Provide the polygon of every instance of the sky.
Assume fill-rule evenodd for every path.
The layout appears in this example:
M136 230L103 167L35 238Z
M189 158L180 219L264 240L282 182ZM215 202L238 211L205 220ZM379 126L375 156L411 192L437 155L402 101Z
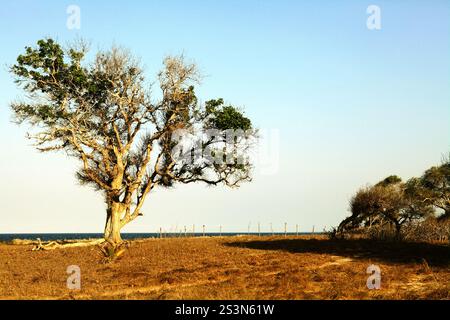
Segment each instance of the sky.
M222 97L225 101L242 108L262 134L261 144L267 155L256 165L253 181L236 190L195 185L179 186L172 190L158 189L148 197L143 209L144 215L124 228L123 232L154 232L161 228L172 232L188 227L206 225L207 231L241 231L253 230L260 222L262 231L269 231L271 223L275 231L282 231L286 222L291 232L298 225L300 231L322 230L336 225L348 215L348 201L358 188L378 181L391 174L397 174L405 180L439 163L443 155L449 152L450 122L450 1L349 1L248 0L206 1L19 1L5 0L0 8L1 51L0 58L0 233L102 232L105 220L105 207L102 195L78 184L74 173L79 163L63 154L38 153L25 137L27 126L18 126L11 122L10 102L23 96L7 70L26 46L33 46L40 38L51 37L64 44L80 37L90 41L92 52L107 49L114 44L126 47L142 59L148 82L154 82L164 56L181 53L197 63L205 77L197 92L200 100ZM380 10L380 29L369 29L366 22L371 15L366 9L375 4ZM72 15L66 11L71 4L80 8L80 28L67 28L67 21Z

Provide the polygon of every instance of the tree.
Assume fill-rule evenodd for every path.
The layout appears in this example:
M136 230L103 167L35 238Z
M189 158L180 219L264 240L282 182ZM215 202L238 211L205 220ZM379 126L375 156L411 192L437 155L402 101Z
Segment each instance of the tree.
M37 41L37 48L25 47L25 53L18 56L17 61L10 69L18 84L29 96L22 101L12 103L11 107L17 123L27 122L34 130L28 135L42 152L61 150L81 161L82 166L76 175L81 183L90 185L103 193L107 207L104 234L105 239L114 246L122 242L120 231L125 225L142 215L141 210L147 195L156 187L170 187L178 183L202 182L211 185L222 184L236 188L241 182L250 181L251 162L246 158L242 159L238 153L247 154L251 138L256 135L250 120L237 108L225 105L223 99L211 100L202 105L198 102L194 89L200 78L195 64L185 62L182 56L165 58L164 67L158 76L162 97L154 103L145 84L144 72L137 60L128 51L115 47L108 51L98 53L92 63L85 63L87 46L83 44L64 49L51 38ZM198 157L198 150L193 148L180 148L180 139L188 134L194 137L191 142L202 150L207 151L206 156ZM236 134L230 139L229 131L245 130L245 136Z
M427 202L423 201L418 195L417 190L417 178L411 178L402 186L403 190L403 196L406 206L404 209L405 214L408 218L408 222L425 218L434 218L435 214L435 208Z
M450 158L448 158L439 166L430 167L420 178L415 181L415 192L417 196L422 199L422 201L435 207L442 210L443 214L438 219L442 221L450 219Z
M395 226L397 238L400 238L401 227L407 222L432 214L433 210L430 206L423 202L418 200L414 193L413 195L408 188L408 184L404 184L398 176L389 176L373 186L369 186L361 189L350 199L350 206L351 216L343 220L339 226L338 231L342 232L348 229L360 227L360 226L369 227L373 225L381 225L386 224Z

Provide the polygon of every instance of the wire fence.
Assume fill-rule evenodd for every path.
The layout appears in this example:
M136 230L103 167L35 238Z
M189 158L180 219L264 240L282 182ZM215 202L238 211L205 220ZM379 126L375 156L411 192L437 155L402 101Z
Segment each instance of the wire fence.
M241 236L245 235L254 236L292 236L315 235L323 234L326 232L325 227L322 232L315 232L315 226L312 226L311 231L300 231L300 227L298 223L290 227L287 223L284 223L283 227L278 230L274 229L273 225L271 222L268 229L264 230L263 231L261 223L258 223L254 231L249 224L246 232L226 231L226 229L221 225L208 229L206 225L199 225L196 233L196 225L194 224L190 226L184 226L181 228L177 227L169 230L160 227L156 235L157 237L162 238L185 237L211 237L234 236Z

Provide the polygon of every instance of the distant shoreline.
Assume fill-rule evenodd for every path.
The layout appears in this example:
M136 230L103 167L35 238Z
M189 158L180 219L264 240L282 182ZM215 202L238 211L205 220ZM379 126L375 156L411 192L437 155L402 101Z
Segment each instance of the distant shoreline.
M27 240L35 240L39 238L43 241L70 240L91 239L103 238L103 234L99 233L0 233L0 242L9 242L16 239ZM223 236L221 237L244 236L273 236L282 236L286 234L283 232L263 232L259 233L255 232L225 232L221 233L217 232L207 232L204 234L201 232L191 233L193 232L172 232L164 233L163 231L162 236L164 238L198 237L202 237L203 235L207 237L216 237ZM122 238L125 240L152 238L159 238L161 237L160 233L122 233ZM291 236L318 235L324 234L322 232L289 232L285 235Z

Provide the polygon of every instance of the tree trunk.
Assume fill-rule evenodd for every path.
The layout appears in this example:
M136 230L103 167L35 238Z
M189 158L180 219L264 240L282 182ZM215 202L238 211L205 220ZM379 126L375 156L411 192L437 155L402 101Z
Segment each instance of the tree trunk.
M107 213L107 217L105 227L104 236L105 240L115 246L119 244L123 241L122 240L120 232L121 228L121 216L123 211L122 208L122 204L117 202L113 202L108 206Z
M394 223L396 231L396 240L400 240L401 238L401 224L399 222L395 221Z
M353 215L351 216L350 216L344 219L339 225L337 231L339 233L343 233L348 225L354 217Z
M111 211L108 207L107 212L107 214L105 226L104 231L104 236L105 240L109 238L111 231Z

